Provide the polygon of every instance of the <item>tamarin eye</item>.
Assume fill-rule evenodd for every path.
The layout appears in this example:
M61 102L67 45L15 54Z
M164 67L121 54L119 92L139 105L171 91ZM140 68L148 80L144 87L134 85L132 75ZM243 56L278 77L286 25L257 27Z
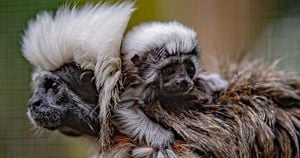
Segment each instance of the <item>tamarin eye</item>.
M193 65L192 64L188 64L186 67L186 70L189 75L193 76L195 72L195 69Z
M44 86L47 92L50 88L54 93L57 93L59 89L59 84L51 79L46 79L45 84L44 82Z
M59 89L59 87L58 83L54 82L51 87L52 91L55 93L57 93Z
M167 67L163 69L163 73L166 75L171 75L175 73L175 72L174 68L169 66L170 67Z

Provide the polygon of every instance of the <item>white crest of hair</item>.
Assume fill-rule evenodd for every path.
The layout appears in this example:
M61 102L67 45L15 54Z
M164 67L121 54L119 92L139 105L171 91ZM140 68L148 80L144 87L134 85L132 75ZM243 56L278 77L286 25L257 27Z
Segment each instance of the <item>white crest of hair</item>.
M197 33L192 29L178 22L174 21L172 22L156 22L144 23L134 28L129 32L127 34L124 39L122 46L122 52L124 55L124 64L128 66L127 68L131 68L133 66L131 62L132 57L137 54L142 55L148 51L159 48L165 48L171 55L179 52L182 53L186 53L191 51L196 47L198 42L197 37Z
M30 21L22 39L22 50L25 57L32 64L45 70L54 70L62 66L67 63L74 62L78 64L84 69L90 69L94 70L97 88L99 91L99 98L98 105L100 105L100 116L103 126L107 126L106 121L110 114L108 107L115 106L118 99L119 87L121 75L121 70L120 49L123 36L132 12L134 11L134 3L130 2L123 2L115 4L101 3L94 5L89 4L82 7L75 7L71 8L66 6L62 7L54 14L49 12L45 12L38 14L34 20Z
M48 12L44 12L37 15L35 19L30 21L22 40L22 50L26 59L36 66L46 70L54 70L62 66L62 65L73 61L84 67L95 69L89 65L95 65L98 59L104 62L103 58L112 58L119 57L120 53L120 46L122 38L131 14L133 10L133 3L126 2L112 5L106 3L94 5L89 4L82 7L75 8L70 8L66 6L60 8L55 14Z

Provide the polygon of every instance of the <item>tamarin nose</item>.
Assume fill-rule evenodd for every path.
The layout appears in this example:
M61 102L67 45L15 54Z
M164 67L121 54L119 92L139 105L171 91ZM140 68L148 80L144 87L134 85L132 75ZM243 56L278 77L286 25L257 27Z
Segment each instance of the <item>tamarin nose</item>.
M187 80L182 80L180 84L181 89L182 88L185 88L189 87L189 82L185 81Z
M28 104L29 108L30 106L34 108L40 106L42 101L40 100L35 100L37 101L33 101L33 102Z

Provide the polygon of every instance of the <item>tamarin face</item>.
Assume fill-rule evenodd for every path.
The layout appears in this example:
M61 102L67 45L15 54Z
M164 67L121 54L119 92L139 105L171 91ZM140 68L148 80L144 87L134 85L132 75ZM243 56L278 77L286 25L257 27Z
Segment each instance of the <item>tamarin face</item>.
M145 88L150 89L151 93L160 96L174 96L183 95L189 92L194 87L193 79L201 73L203 68L200 62L200 49L197 38L197 33L192 29L178 22L153 22L139 25L127 34L122 45L123 63L125 72L128 74L138 75L143 81Z
M162 66L158 71L160 77L159 78L159 88L161 92L161 94L166 95L179 95L187 93L192 89L194 85L193 80L192 80L195 74L195 67L193 63L188 59L182 60L175 57L176 58L171 58L166 61L166 65Z
M57 129L63 133L71 135L86 135L97 136L99 131L99 122L97 118L98 112L96 105L98 98L98 94L96 90L95 85L92 79L93 75L93 71L84 71L74 64L68 64L55 71L46 71L36 72L33 77L34 92L28 103L28 116L32 123L37 126L52 130L56 130Z
M167 50L162 51L162 49L151 51L140 57L140 56L136 55L130 60L134 63L138 70L139 75L151 86L156 90L158 95L167 96L172 96L183 95L189 92L194 86L193 78L194 80L197 71L202 71L202 67L199 63L199 52L195 47L191 52L187 52L181 53L182 52L174 53L170 54Z

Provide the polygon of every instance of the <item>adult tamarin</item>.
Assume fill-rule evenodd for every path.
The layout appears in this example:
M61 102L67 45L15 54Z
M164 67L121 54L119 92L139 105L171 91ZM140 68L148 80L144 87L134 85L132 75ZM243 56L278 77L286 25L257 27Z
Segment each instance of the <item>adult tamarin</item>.
M125 90L121 95L119 106L114 115L113 121L117 129L122 133L130 136L139 142L145 141L147 145L150 145L166 154L170 154L171 146L174 142L174 136L171 130L166 129L158 123L151 120L144 114L144 109L154 103L158 102L169 108L179 108L183 111L196 104L208 103L212 103L215 92L225 89L227 85L226 81L216 74L206 74L200 61L200 50L197 38L197 33L192 29L177 22L169 22L165 23L157 22L143 24L134 28L125 37L122 44L122 58L123 64L124 86Z
M35 19L30 21L22 39L22 51L27 60L39 70L33 72L34 93L28 103L28 115L31 121L36 125L50 129L58 129L64 132L77 134L98 135L104 150L110 142L112 127L110 121L111 111L116 105L119 98L119 90L121 83L121 70L120 47L127 24L134 9L134 4L130 2L124 2L116 4L111 4L105 3L72 8L66 7L62 7L54 14L48 12L44 12L37 15ZM74 128L83 128L76 131ZM89 132L83 132L83 131L92 130ZM96 114L100 118L95 118Z

